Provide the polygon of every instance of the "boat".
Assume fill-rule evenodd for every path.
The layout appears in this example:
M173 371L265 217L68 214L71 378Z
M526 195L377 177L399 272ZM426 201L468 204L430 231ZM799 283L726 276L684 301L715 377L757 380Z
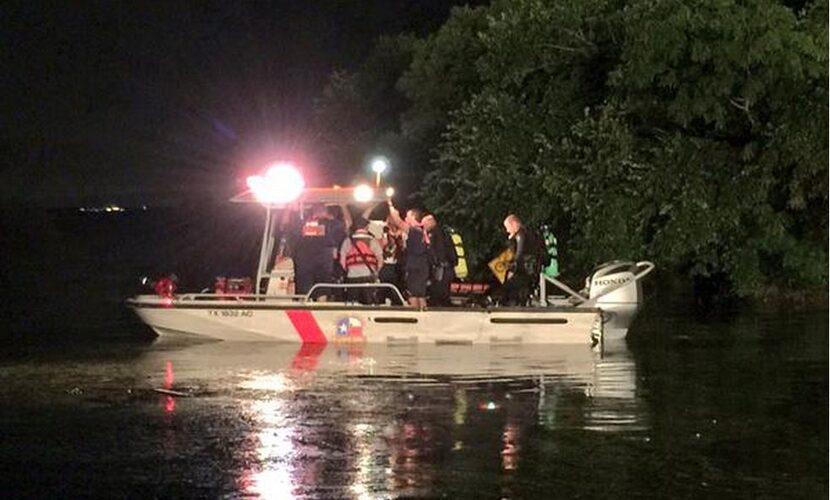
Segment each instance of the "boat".
M577 292L555 278L540 275L539 293L533 305L525 307L505 307L496 305L416 308L408 307L400 291L391 284L360 284L318 283L305 295L293 293L293 264L283 253L284 246L279 237L279 214L287 209L302 212L314 203L368 205L387 201L392 192L364 184L352 187L305 188L300 175L282 164L271 168L265 176L249 179L249 189L230 200L236 203L260 203L265 209L265 221L256 278L245 286L217 289L209 293L177 293L171 279L156 281L155 294L141 294L128 299L126 304L159 336L179 335L207 337L222 340L293 342L307 344L350 343L421 344L479 344L502 345L531 344L580 344L600 348L607 340L624 338L642 302L642 279L655 268L651 262L612 262L598 267L586 280L585 290ZM396 299L376 306L342 301L319 302L312 299L318 293L367 287L385 291ZM548 294L551 284L559 291L560 295Z

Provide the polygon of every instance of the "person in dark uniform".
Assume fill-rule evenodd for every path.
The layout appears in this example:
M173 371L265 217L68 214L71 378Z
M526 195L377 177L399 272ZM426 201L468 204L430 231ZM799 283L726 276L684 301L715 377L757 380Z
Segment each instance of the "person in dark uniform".
M332 257L334 262L333 267L332 281L335 283L342 283L345 278L345 273L339 261L339 249L341 244L347 237L351 229L351 218L348 207L344 205L327 205L328 218L332 221L332 232L327 239L327 244L331 245ZM342 300L342 290L335 290L329 294L334 296L334 300Z
M383 229L383 234L380 242L383 250L383 265L380 270L378 278L381 282L391 284L400 290L403 290L403 281L401 275L401 271L403 263L403 238L399 229L387 217L387 222ZM382 300L390 299L388 300L394 304L399 300L396 294L392 290L384 289L381 293Z
M433 306L450 306L450 286L455 277L454 268L458 261L453 244L442 227L438 223L434 215L430 214L424 216L422 220L423 228L426 232L430 243L429 250L431 269L430 282L428 288L428 305Z
M299 237L295 246L294 254L296 293L305 294L317 283L332 283L334 279L334 259L335 251L345 235L345 230L331 217L324 204L314 204L311 209L311 216L301 225ZM328 292L324 292L315 299L319 301L326 301Z
M518 216L511 214L504 219L504 226L509 238L509 243L514 255L509 265L506 279L503 288L504 292L503 303L509 306L525 306L528 302L538 275L538 256L536 255L534 242L532 241L533 235L526 230Z
M414 208L407 211L405 219L401 219L399 211L393 206L390 199L389 204L390 218L395 225L400 228L405 237L405 282L410 306L422 309L426 307L426 299L430 268L428 249L429 245L429 239L421 224L423 213L420 209Z

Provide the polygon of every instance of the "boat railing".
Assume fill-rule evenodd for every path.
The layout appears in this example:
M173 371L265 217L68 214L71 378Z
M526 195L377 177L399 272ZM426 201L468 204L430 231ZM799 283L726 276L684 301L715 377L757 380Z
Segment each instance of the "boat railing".
M250 302L264 302L268 303L279 302L300 302L305 303L312 302L315 295L320 295L320 291L329 290L363 289L390 290L403 306L407 303L397 286L387 283L319 283L312 286L308 293L304 294L278 295L273 295L246 293L225 293L221 294L213 293L188 293L176 295L177 301L227 301Z
M588 298L570 288L569 286L553 277L548 276L543 273L540 273L539 278L539 293L540 305L544 306L548 306L548 299L549 295L547 289L547 285L549 282L568 295L575 304L580 304L588 300Z
M188 293L175 296L177 299L185 301L192 300L196 301L221 300L229 301L234 300L240 301L263 302L285 302L290 301L299 302L305 300L305 295L300 294L288 295L273 295L237 293L225 293L221 294L213 293Z
M331 290L366 289L373 289L378 290L383 289L390 290L395 294L402 305L407 304L401 292L395 285L388 283L319 283L312 286L308 292L304 297L304 301L307 302L311 301L313 295L321 290Z
M548 282L567 294L576 306L589 307L594 307L599 299L620 289L642 279L656 268L653 263L648 261L640 261L635 264L637 271L633 277L633 281L627 281L607 288L595 297L591 298L573 290L564 283L554 278L541 273L539 279L539 292L540 302L542 306L546 306L548 301L547 286Z

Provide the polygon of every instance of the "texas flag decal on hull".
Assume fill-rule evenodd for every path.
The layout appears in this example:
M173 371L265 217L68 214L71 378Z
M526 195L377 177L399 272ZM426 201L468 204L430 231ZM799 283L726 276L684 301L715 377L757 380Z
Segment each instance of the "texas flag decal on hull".
M345 317L337 321L337 324L335 340L343 342L365 341L365 337L363 335L363 326L360 320L354 317Z

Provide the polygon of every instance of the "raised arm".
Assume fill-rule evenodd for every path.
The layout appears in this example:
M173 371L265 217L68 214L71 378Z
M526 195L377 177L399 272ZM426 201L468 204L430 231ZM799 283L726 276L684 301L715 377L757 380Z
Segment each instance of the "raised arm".
M344 223L346 227L347 234L350 234L353 222L349 208L346 204L341 204L340 207L343 218Z
M409 228L405 221L401 217L399 212L393 205L391 199L386 203L388 203L389 211L390 218L392 223L397 227L401 229L405 232Z

